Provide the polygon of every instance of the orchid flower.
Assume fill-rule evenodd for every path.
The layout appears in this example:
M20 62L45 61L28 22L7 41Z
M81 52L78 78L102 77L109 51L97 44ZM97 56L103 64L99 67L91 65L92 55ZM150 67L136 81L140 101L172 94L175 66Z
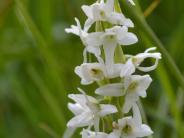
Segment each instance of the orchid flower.
M96 89L95 93L100 95L107 96L119 97L120 96L125 96L125 102L123 108L123 112L125 113L129 112L129 111L132 107L135 102L138 101L139 97L143 97L143 98L147 96L146 91L152 81L151 77L148 75L141 76L139 75L130 75L132 76L125 77L123 83L116 83L108 84Z
M112 133L111 133L109 137L114 138L139 138L148 136L152 134L154 132L149 128L150 127L144 124L142 124L142 121L139 109L137 105L135 103L133 106L133 117L131 116L125 117L121 119L118 120L118 123L113 122L114 129Z
M85 94L69 94L69 98L75 101L75 103L70 103L68 104L68 108L74 113L75 117L74 117L68 122L67 126L70 127L79 127L90 126L94 126L92 125L98 126L99 118L105 116L109 114L115 113L117 112L117 108L115 106L108 104L99 104L97 100L93 97L84 95Z
M114 62L114 55L115 49L117 45L121 45L125 46L128 45L135 44L138 40L135 34L128 32L128 28L124 26L123 27L117 26L114 27L109 29L107 29L106 28L105 33L101 32L90 33L87 37L86 39L87 45L90 45L92 42L99 46L103 45L104 50L105 54L105 60L107 67L110 71L112 69L109 69L113 66Z
M97 2L89 6L85 5L82 6L82 9L88 18L85 23L85 28L89 29L94 22L101 21L106 21L116 25L123 25L129 27L134 27L134 26L133 22L129 19L125 18L126 17L122 14L115 12L114 11L114 0L107 0L106 4L105 2L104 4L104 0L101 0L99 4L99 2Z
M127 61L123 68L122 68L120 76L123 78L125 76L127 76L133 74L135 71L137 69L144 72L149 72L155 69L156 69L157 65L158 67L158 62L161 58L161 53L157 52L153 53L149 53L149 52L154 50L157 48L153 47L148 49L143 53L140 53L134 56L127 55L129 56L127 57L130 57ZM147 58L151 58L155 59L155 61L154 65L147 67L143 67L139 65Z
M72 24L71 28L67 28L64 30L68 33L72 33L80 37L80 38L82 42L85 47L84 51L84 55L86 54L85 52L87 51L94 54L96 57L100 57L99 56L101 53L100 48L98 42L97 44L93 43L90 43L89 40L87 44L86 39L88 35L88 29L84 27L84 29L81 28L81 25L78 19L76 17L75 20L77 24L77 26L73 25ZM101 33L96 33L97 38ZM86 56L83 57L86 58Z
M106 78L114 78L119 77L121 71L122 65L120 64L114 64L112 68L111 72L109 72L107 66L103 63L83 63L82 65L78 66L75 68L75 72L81 79L81 84L86 85L93 83L94 81L98 81L97 82L102 80Z

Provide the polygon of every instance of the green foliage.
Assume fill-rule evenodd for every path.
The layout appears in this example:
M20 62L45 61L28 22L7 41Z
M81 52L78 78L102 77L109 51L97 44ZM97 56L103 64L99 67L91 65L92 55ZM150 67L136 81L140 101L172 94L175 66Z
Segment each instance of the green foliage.
M69 27L74 21L74 17L78 17L82 21L86 20L80 8L82 4L89 4L95 1L89 0L33 0L0 0L0 137L5 138L61 138L66 128L66 123L73 115L68 111L67 106L68 99L66 94L78 92L76 88L80 86L80 81L73 71L75 66L82 62L82 53L83 47L79 39L64 32L64 28ZM184 11L184 0L161 0L157 8L146 19L149 25L145 23L142 12L151 4L151 1L144 0L136 1L136 7L132 7L128 6L125 0L121 0L122 11L135 22L135 30L141 42L125 49L126 53L131 53L143 51L146 47L157 46L164 56L162 61L159 65L159 67L152 75L154 79L148 95L147 99L143 100L145 113L148 118L143 120L148 122L155 132L153 138L184 138L184 94L183 75L180 74L184 72L184 58L183 54L184 48ZM92 85L87 91L92 95L94 90ZM150 26L158 37L150 33Z

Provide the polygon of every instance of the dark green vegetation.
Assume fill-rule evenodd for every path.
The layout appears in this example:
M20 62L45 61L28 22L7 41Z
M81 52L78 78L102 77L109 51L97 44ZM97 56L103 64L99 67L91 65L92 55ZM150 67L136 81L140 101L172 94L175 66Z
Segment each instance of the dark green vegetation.
M83 4L93 3L95 0L4 0L0 0L0 138L60 138L64 132L66 123L73 115L68 111L67 106L68 99L66 94L77 91L76 87L80 86L80 81L73 71L74 67L82 62L82 53L83 47L80 41L77 37L65 33L64 28L74 24L74 17L78 17L82 21L84 21L84 15L79 7ZM184 50L184 0L161 0L158 6L146 19L149 25L146 24L142 12L150 5L152 0L139 0L140 2L136 7L130 8L124 0L120 0L123 12L133 20L136 26L134 30L140 40L138 44L124 49L127 53L134 53L141 52L148 47L157 46L159 51L163 53L163 60L159 65L158 69L151 74L154 80L148 92L148 98L143 101L144 107L148 122L155 132L153 138L184 138L184 74L184 58L183 54ZM95 87L90 87L87 89L92 96ZM155 31L156 37L150 29L150 27Z

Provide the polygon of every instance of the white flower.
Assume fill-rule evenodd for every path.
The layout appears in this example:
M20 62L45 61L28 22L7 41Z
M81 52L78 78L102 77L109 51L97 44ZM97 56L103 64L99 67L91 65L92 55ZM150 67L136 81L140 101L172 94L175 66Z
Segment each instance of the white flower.
M112 67L114 63L114 55L115 49L117 45L130 45L136 43L138 40L135 34L128 32L128 28L124 26L123 27L117 26L112 27L114 28L106 29L104 34L98 32L94 33L90 33L87 37L86 39L87 45L89 45L93 43L100 46L103 45L104 50L105 54L105 60L107 67L109 70L110 72L112 69Z
M130 117L125 117L121 119L118 120L118 124L114 123L116 122L113 123L114 129L112 133L111 133L109 137L112 138L136 138L145 137L150 135L154 132L149 128L150 127L144 124L142 124L142 120L141 117L140 112L136 104L134 104L133 109L133 117L129 116Z
M105 116L109 114L116 113L117 111L116 107L112 105L108 104L99 104L97 100L94 98L90 96L86 96L85 94L69 94L69 98L75 101L75 103L70 103L68 104L68 108L74 113L75 117L74 117L68 122L67 126L70 127L76 127L93 126L94 124L95 128L98 128L99 122L99 118Z
M114 12L114 0L107 0L106 4L105 2L104 4L104 0L100 0L102 1L99 3L97 2L89 6L85 5L82 6L82 9L88 18L85 23L85 27L88 28L90 28L93 23L97 21L107 21L113 24L120 25L124 25L128 27L134 27L134 25L130 19L125 18L123 14L118 13Z
M67 28L64 30L68 33L72 33L80 37L80 38L82 42L85 47L84 53L85 51L86 53L86 50L91 53L92 53L96 56L98 57L99 56L101 52L99 46L99 44L97 43L89 42L89 39L87 44L86 39L86 38L88 35L87 30L88 32L88 28L84 27L84 29L82 29L79 21L76 17L75 20L77 24L77 26L73 25L72 24L71 28ZM98 39L98 36L103 34L100 31L98 34L98 32L94 35L92 36L97 39Z
M85 38L88 34L86 29L84 27L84 30L83 30L79 21L76 17L75 20L77 24L77 26L73 25L71 25L71 28L67 28L64 30L68 33L72 33L80 37L83 43L85 44L85 39L84 41Z
M124 86L126 93L125 98L125 102L123 108L123 112L125 113L129 112L129 111L132 107L135 102L138 101L139 97L143 97L143 98L147 96L147 95L146 91L150 84L151 84L152 80L150 76L148 75L141 76L139 75L133 75L129 77L125 77L124 80Z
M109 72L104 63L83 63L82 65L78 66L75 68L75 72L81 79L81 84L86 85L93 83L94 81L98 81L102 80L106 78L112 78L119 77L121 69L122 64L114 64L110 73Z
M144 72L148 72L153 70L158 66L158 62L161 58L161 53L157 52L153 53L148 53L151 51L155 50L156 48L154 47L152 48L147 49L144 53L136 54L138 55L133 56L127 55L130 57L127 61L125 65L123 67L121 71L120 77L121 75L122 79L123 77L128 76L134 73L136 69L137 69ZM140 66L140 64L147 58L151 58L155 59L155 63L151 66L145 67Z
M89 130L83 129L82 133L81 131L82 138L107 138L108 136L109 135L103 132L94 132Z
M141 76L139 75L132 75L130 76L124 77L124 79L123 83L115 83L109 84L102 86L95 90L95 93L100 95L107 96L112 96L117 97L126 95L125 96L125 102L123 108L123 112L125 113L129 112L129 111L132 107L135 102L138 101L139 97L143 97L143 98L147 96L147 95L146 91L152 81L151 77L148 75Z
M141 71L148 72L153 70L157 67L159 59L161 59L161 53L157 52L151 53L148 52L155 50L157 48L155 47L147 49L144 53L137 54L136 56L132 58L132 60L138 70L139 69ZM154 58L155 60L155 61L154 65L153 65L149 67L141 67L140 64L147 58Z

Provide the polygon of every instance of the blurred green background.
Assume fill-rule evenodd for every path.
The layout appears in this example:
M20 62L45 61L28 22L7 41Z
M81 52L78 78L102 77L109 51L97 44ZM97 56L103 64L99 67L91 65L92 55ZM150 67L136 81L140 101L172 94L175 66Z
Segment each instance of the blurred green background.
M74 17L78 17L83 24L86 18L80 8L84 4L91 4L96 0L0 0L0 138L61 138L66 128L66 123L72 116L67 107L68 100L67 93L77 93L77 87L82 87L92 95L95 85L88 87L80 86L80 80L73 72L75 66L82 63L82 53L83 47L78 37L65 33L64 28L68 27L72 24L75 24ZM163 59L157 70L151 73L154 81L148 91L148 97L142 100L147 118L148 123L155 132L152 138L184 138L184 86L183 75L176 71L180 70L184 74L184 0L161 0L156 8L146 19L149 25L146 30L144 24L141 24L141 21L145 23L143 16L138 5L144 12L154 0L140 0L136 7L130 8L128 4L124 0L120 0L123 12L134 21L136 27L132 30L137 34L140 40L138 44L125 49L126 53L136 53L141 52L148 47L162 45L168 52L167 54L161 47L160 49L163 55ZM151 26L157 36L163 42L163 46L158 39L154 38L154 34L149 35ZM167 57L172 57L173 62ZM74 138L79 137L75 134Z

